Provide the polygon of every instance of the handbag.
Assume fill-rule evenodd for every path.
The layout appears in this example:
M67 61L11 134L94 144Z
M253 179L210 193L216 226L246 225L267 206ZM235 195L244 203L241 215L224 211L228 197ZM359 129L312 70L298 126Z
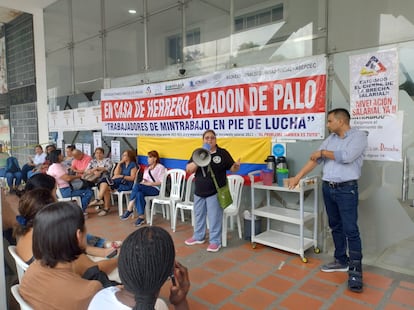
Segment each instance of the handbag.
M226 178L226 183L223 187L219 187L213 171L209 164L208 169L210 172L215 186L217 191L217 197L220 205L222 209L224 209L230 206L233 202L228 183Z
M92 172L88 172L90 173L86 173L82 176L82 180L85 180L89 182L94 183L94 184L98 182L98 180L102 177L103 173L97 174L96 174Z
M90 188L94 186L94 184L86 180L80 179L73 179L69 184L72 191L76 190L80 190Z

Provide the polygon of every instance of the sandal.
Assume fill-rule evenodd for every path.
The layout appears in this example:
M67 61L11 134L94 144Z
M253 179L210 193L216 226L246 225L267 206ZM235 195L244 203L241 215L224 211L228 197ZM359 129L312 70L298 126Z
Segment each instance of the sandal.
M88 204L88 207L96 207L104 205L104 201L101 199L96 199L94 200Z
M98 216L106 216L110 211L110 209L102 209L98 214Z
M348 287L350 291L359 293L362 292L363 289L362 272L355 270L349 270L348 273L349 277L348 282Z

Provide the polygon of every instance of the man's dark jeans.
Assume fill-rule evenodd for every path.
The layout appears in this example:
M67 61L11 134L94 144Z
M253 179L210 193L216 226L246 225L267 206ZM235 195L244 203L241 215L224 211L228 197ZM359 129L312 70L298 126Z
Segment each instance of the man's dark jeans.
M361 240L357 223L358 217L358 186L356 181L353 185L335 186L330 186L327 182L323 182L322 191L330 228L331 228L335 249L334 257L342 263L348 263L347 247L349 251L349 260L354 261L361 261L362 259Z

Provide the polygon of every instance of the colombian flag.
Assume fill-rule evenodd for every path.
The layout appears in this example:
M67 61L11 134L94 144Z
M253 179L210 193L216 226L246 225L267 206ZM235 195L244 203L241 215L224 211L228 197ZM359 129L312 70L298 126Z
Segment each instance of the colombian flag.
M194 150L201 147L203 143L202 138L172 137L156 137L138 136L137 140L138 152L138 163L147 165L147 156L148 152L154 150L158 151L161 159L161 163L166 167L170 169L175 168L185 169L187 162L191 157ZM264 161L271 152L271 137L256 138L248 137L217 137L217 145L227 150L236 162L240 157L241 166L238 174L242 175L246 175L251 171L264 169L266 165Z

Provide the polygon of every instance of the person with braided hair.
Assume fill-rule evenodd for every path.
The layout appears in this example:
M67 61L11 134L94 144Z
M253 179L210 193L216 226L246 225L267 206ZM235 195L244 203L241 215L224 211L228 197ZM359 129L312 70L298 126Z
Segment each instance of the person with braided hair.
M130 234L124 241L119 258L118 266L120 278L124 286L123 288L118 287L106 288L98 292L93 298L87 310L114 309L125 310L130 309L139 310L161 310L168 309L167 305L162 299L158 298L161 288L169 277L172 279L172 285L170 289L170 295L169 299L175 310L185 310L189 309L188 303L186 297L190 287L190 283L187 268L175 260L175 249L173 241L168 232L162 228L157 226L147 226L139 229Z

